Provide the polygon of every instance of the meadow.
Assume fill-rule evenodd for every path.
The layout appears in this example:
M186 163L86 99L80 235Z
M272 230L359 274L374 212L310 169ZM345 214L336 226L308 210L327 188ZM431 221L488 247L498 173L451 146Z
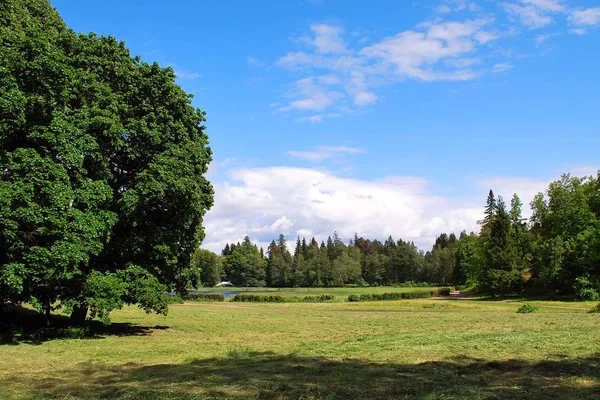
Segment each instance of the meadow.
M336 301L344 301L349 295L365 293L386 293L407 292L432 289L437 289L435 287L424 285L415 285L417 286L393 287L388 286L372 287L318 287L312 288L308 287L294 288L278 288L256 287L215 287L201 288L196 292L203 293L227 293L244 294L249 293L253 294L280 295L287 297L298 297L314 295L331 294L336 295Z
M380 302L349 303L341 301L317 304L293 303L188 303L172 305L168 316L148 315L134 306L112 313L113 326L104 328L94 325L95 335L84 339L31 340L15 338L11 343L0 345L0 397L4 399L258 399L496 399L599 399L600 392L600 313L589 313L596 303L534 301L539 312L519 315L516 311L524 302L517 300L490 301L482 300L424 299Z

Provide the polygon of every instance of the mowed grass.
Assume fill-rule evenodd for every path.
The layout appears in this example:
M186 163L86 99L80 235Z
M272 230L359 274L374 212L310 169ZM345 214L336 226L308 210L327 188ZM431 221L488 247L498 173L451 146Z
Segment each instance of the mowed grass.
M11 399L306 399L600 399L600 314L588 313L594 303L531 302L541 308L537 314L517 314L521 301L483 301L426 299L384 302L307 304L201 303L172 305L168 316L147 315L132 306L112 314L114 323L121 324L127 322L147 329L131 329L129 334L118 335L107 332L93 339L51 340L36 344L1 345L0 350L0 399Z
M337 301L344 301L348 296L353 294L374 293L407 292L425 290L434 290L439 287L364 287L318 288L258 288L236 287L210 287L206 288L200 288L197 292L204 293L221 293L225 292L258 294L279 295L290 297L301 297L311 295L331 294L335 295Z

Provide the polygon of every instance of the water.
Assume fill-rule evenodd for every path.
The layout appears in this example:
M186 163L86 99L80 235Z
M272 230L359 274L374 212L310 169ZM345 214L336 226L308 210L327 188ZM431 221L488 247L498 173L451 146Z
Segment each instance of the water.
M242 293L238 291L232 291L214 292L206 291L201 293L204 293L202 294L220 293L224 295L225 299L227 299L231 298L237 294Z

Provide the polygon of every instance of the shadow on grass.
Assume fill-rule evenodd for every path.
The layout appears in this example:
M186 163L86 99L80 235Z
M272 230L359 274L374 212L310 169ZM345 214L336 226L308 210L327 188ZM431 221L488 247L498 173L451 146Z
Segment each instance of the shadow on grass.
M600 355L587 358L565 358L533 363L518 360L492 361L462 357L447 361L438 361L415 364L375 363L359 360L336 361L327 359L242 351L230 351L228 358L196 360L183 364L140 365L133 363L115 366L104 366L96 364L80 364L67 371L56 371L55 376L26 382L27 392L22 398L71 399L125 398L130 399L396 399L573 399L583 400L600 398ZM13 378L0 378L0 385L9 388L16 382ZM15 377L25 381L27 377Z
M155 330L169 329L165 326L146 327L134 325L127 323L114 323L106 325L98 321L89 321L85 327L73 326L69 318L64 315L52 315L51 325L47 327L43 316L33 310L20 307L13 307L0 314L0 345L17 345L21 343L34 344L40 344L48 340L63 339L98 339L108 336L142 336L150 334Z

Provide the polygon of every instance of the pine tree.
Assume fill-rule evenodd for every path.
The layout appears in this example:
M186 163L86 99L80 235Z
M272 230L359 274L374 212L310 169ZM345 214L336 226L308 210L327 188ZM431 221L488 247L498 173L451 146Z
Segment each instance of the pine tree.
M496 201L493 190L490 189L487 199L486 206L484 213L484 219L480 222L482 226L480 235L484 236L488 236L490 234L491 224L496 214L497 208Z
M302 246L301 241L299 235L296 242L296 246L294 252L294 257L298 257L302 252Z
M301 244L301 251L304 258L306 258L308 248L307 243L305 238L303 236Z

